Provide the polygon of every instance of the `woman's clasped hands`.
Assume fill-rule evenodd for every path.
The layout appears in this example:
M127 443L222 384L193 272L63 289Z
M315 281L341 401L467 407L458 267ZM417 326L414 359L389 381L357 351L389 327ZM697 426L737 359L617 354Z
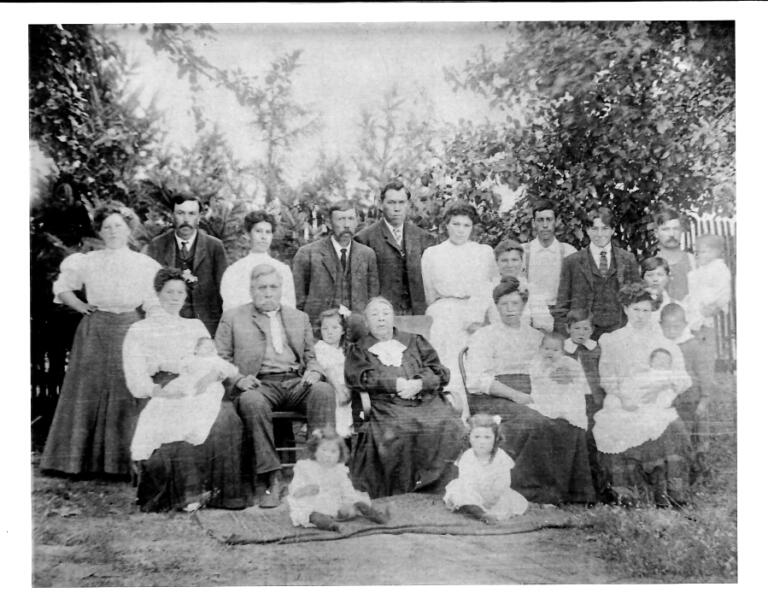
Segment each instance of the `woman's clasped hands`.
M418 395L422 391L423 385L423 381L420 379L407 379L400 377L396 381L396 389L399 397L406 400L412 399Z

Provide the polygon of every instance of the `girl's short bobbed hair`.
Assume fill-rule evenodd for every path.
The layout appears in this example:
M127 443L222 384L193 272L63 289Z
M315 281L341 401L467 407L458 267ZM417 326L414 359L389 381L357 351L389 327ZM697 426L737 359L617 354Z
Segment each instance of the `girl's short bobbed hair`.
M177 280L183 282L188 293L189 291L189 286L183 277L183 273L180 269L169 267L163 267L157 271L153 281L155 292L159 293L168 282Z
M622 307L628 307L633 304L648 301L654 306L656 302L653 296L644 284L639 282L635 282L623 286L619 289L618 296L618 300Z
M501 428L501 417L498 415L493 415L486 413L477 413L468 419L469 430L470 434L474 428L490 428L494 434L494 445L491 454L492 458L495 457L497 450L504 438Z
M339 459L339 463L345 464L349 456L349 452L344 438L340 436L334 428L330 426L326 426L323 428L318 428L314 430L308 435L307 444L307 449L312 459L315 459L316 453L318 448L322 442L327 441L335 442L338 446L340 451Z
M524 305L528 300L528 291L520 286L520 281L516 278L507 278L494 288L493 293L493 300L496 305L501 298L509 294L518 293L523 301Z
M454 203L449 206L444 213L443 222L447 225L453 217L460 216L465 216L469 218L473 225L477 225L480 221L479 216L475 208L471 204L461 202L457 203Z
M97 232L101 231L102 225L107 218L115 214L121 216L129 229L132 229L135 217L132 211L120 202L112 201L111 202L95 210L93 218L93 223L94 227Z

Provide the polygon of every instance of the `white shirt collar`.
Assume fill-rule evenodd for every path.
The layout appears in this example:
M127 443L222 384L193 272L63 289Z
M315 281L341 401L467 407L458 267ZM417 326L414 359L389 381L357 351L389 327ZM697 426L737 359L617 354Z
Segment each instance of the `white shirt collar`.
M606 246L600 249L591 242L590 241L589 248L590 252L597 265L599 266L600 254L602 252L606 252L606 258L610 266L611 259L611 245L610 243Z
M340 261L341 255L341 251L342 247L340 243L339 243L334 236L331 236L331 242L337 256ZM344 247L346 249L346 253L349 261L349 257L351 253L352 244L350 241L350 244Z
M383 216L382 220L387 228L395 239L397 239L396 235L396 231L395 227L390 224ZM404 233L404 224L399 227L400 234L401 240Z
M185 240L179 237L177 233L174 230L174 236L176 240L178 248L181 250L182 246L182 242L187 242L187 249L191 249L194 243L197 236L197 231L196 229L191 237Z
M578 348L578 344L572 341L573 340L569 338L564 341L564 351L569 354L575 353ZM583 344L586 349L590 351L594 350L597 345L597 342L591 339L587 339Z
M548 247L546 247L542 244L538 238L534 238L530 243L529 247L531 252L554 252L559 246L559 242L555 237Z

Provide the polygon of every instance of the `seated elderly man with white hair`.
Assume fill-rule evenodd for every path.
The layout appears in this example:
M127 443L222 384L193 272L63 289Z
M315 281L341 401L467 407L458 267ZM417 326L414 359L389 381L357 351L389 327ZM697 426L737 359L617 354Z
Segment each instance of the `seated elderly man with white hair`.
M272 418L272 411L297 411L306 413L310 430L335 424L335 395L332 386L322 380L321 370L315 359L313 334L309 318L305 313L281 304L282 278L277 269L269 264L259 264L252 269L250 280L251 302L224 312L216 333L215 341L219 354L238 368L238 374L230 378L231 392L238 413L244 422L247 446L246 459L250 462L254 488L260 477L268 483L268 490L260 502L262 508L277 507L280 502L280 462L275 446Z

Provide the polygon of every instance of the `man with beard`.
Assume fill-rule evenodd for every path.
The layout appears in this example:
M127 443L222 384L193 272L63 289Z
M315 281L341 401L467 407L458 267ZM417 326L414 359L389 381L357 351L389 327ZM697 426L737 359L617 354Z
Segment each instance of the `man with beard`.
M667 288L667 292L673 301L681 301L688 293L688 272L695 268L694 255L681 249L683 227L680 215L676 211L669 209L664 209L655 216L655 235L659 244L657 255L667 261L670 271L670 279Z
M222 242L198 227L201 214L201 204L197 198L189 194L178 194L171 199L174 228L154 238L147 246L146 253L164 266L181 269L187 284L187 299L181 311L181 316L187 318L198 318L204 323L209 332L213 336L222 313L222 303L219 291L222 277L227 265L226 255Z
M293 261L293 272L296 296L296 307L308 315L313 325L317 325L319 314L326 309L340 308L343 315L353 312L362 313L369 299L379 295L379 280L376 254L372 249L352 239L357 223L356 210L347 204L332 204L328 209L326 222L329 230L329 235L315 242L302 246L297 252Z

